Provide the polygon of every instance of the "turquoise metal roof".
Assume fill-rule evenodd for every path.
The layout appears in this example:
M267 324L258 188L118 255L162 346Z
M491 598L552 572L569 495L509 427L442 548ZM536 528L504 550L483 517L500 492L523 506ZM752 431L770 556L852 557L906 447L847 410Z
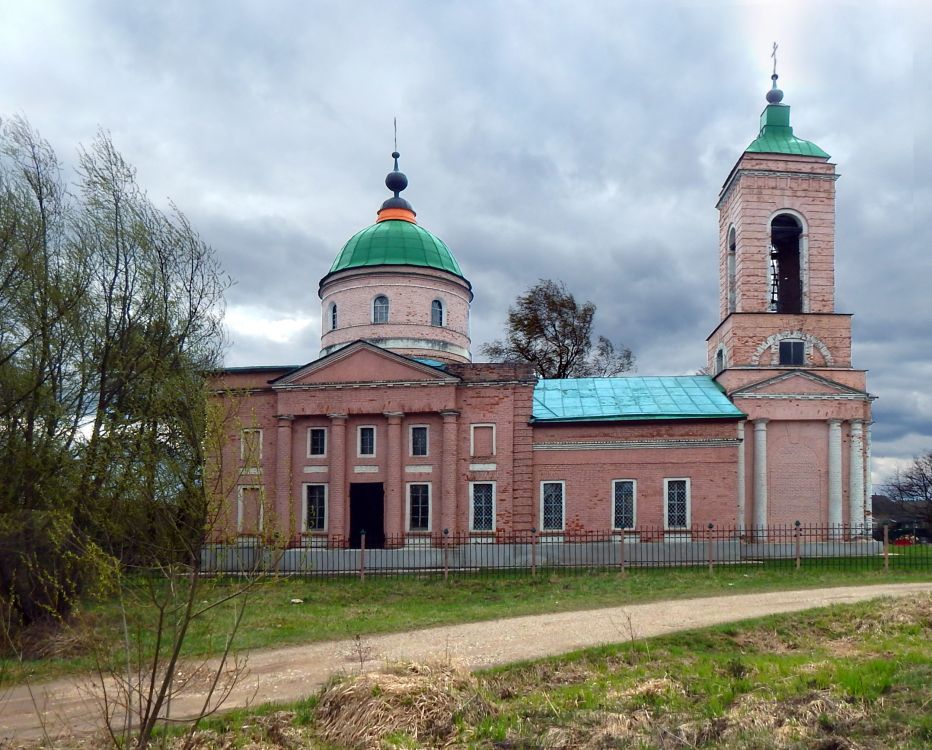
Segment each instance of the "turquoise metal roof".
M709 376L651 376L635 377L540 379L535 387L533 401L533 422L543 422L650 420L740 418L745 416L725 395L716 383Z
M446 362L439 360L430 358L420 357L413 357L414 360L423 364L433 367L440 368L445 368Z

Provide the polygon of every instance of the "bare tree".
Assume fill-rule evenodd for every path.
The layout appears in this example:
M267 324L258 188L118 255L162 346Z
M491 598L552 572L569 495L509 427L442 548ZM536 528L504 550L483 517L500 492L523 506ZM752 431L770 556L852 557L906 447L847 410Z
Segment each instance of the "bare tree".
M630 349L622 346L618 350L606 336L598 336L593 353L593 325L596 308L589 300L580 306L562 282L542 279L517 299L509 309L506 339L484 344L481 348L483 355L493 360L526 362L533 365L538 375L545 378L557 378L617 375L634 369L635 357Z
M921 524L932 525L932 450L914 458L911 464L905 469L896 471L892 479L887 484L884 489L889 499L898 504L911 517Z

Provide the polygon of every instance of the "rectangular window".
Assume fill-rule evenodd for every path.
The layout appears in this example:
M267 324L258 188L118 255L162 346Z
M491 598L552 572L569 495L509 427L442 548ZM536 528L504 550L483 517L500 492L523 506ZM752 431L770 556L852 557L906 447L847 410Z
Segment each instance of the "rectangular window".
M562 531L564 527L564 481L559 481L541 482L541 531Z
M374 426L360 426L357 430L358 440L357 456L374 456L376 453L376 430Z
M308 457L315 456L321 457L326 456L327 450L326 442L327 434L327 429L320 427L313 427L308 429L308 448L307 453Z
M428 426L410 426L410 456L428 456Z
M237 533L243 535L254 535L262 532L263 527L264 513L262 488L258 486L240 486L238 490L237 505Z
M636 524L636 482L632 480L614 480L613 485L613 529L634 529Z
M327 484L309 484L304 486L306 487L306 496L305 519L304 530L310 532L327 530Z
M779 342L779 364L784 365L803 365L805 362L805 343L802 341L786 340Z
M664 479L664 513L665 529L684 529L690 526L690 490L689 479Z
M241 430L241 458L247 466L257 466L262 458L262 429L251 428Z
M496 445L495 424L472 424L470 427L470 456L494 456L496 453Z
M430 531L430 484L426 483L413 483L408 485L409 511L409 531Z
M495 482L470 482L470 530L478 532L491 532L495 530Z

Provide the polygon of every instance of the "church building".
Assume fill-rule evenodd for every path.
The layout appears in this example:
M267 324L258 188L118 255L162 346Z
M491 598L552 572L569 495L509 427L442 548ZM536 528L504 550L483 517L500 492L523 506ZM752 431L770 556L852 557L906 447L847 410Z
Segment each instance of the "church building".
M851 316L834 310L835 165L820 147L796 137L774 74L758 136L739 157L719 193L720 321L708 339L708 375L541 379L525 364L472 362L468 327L473 290L448 245L423 227L403 193L408 181L396 162L385 183L392 194L378 210L375 223L350 238L320 281L322 332L319 358L301 366L227 368L213 380L214 395L233 413L220 463L228 478L225 538L248 538L275 534L297 547L359 547L364 529L367 548L430 543L444 533L487 543L532 530L558 541L585 532L616 533L635 540L683 539L708 524L735 529L736 535L760 535L763 527L794 524L853 527L842 533L857 537L870 521L869 467L871 407L865 372L851 366Z

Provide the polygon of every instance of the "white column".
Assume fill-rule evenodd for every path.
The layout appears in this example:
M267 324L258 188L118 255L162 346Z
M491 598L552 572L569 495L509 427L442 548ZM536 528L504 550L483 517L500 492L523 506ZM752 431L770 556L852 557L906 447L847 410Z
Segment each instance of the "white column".
M737 426L737 436L738 440L737 451L737 530L742 533L745 531L746 519L745 455L746 447L744 439L745 433L745 421L740 421Z
M849 470L849 522L852 527L852 536L859 536L863 535L865 502L864 493L864 464L863 441L863 426L861 420L851 420L850 425Z
M754 424L754 460L753 464L754 480L754 526L762 529L767 526L767 510L768 498L767 475L767 419L755 419Z
M828 421L828 522L833 535L838 533L838 527L843 523L842 502L842 451L841 420L833 419Z
M865 485L865 515L869 533L873 530L872 493L872 475L871 466L872 444L872 422L868 422L866 426L866 433L865 437L866 441L865 475L864 479Z

